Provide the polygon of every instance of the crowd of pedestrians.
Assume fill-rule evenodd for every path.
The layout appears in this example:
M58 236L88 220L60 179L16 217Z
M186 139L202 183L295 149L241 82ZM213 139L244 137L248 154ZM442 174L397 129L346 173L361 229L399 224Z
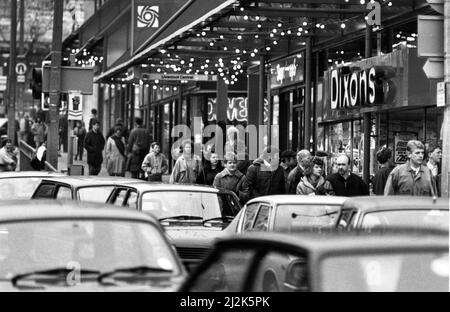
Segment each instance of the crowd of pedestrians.
M323 155L311 155L310 151L304 149L297 152L290 150L280 152L275 148L267 147L256 160L251 161L244 141L238 137L239 132L234 126L227 129L227 138L224 147L225 157L222 161L213 146L208 146L202 158L194 154L192 141L188 140L182 143L179 155L170 174L169 183L202 184L228 189L236 193L242 203L259 196L281 194L351 196L369 195L371 190L374 195L440 196L440 165L443 152L438 145L427 151L420 141L412 140L407 143L408 162L395 167L392 157L392 151L384 146L375 154L379 167L371 181L371 189L359 175L352 172L352 159L346 154L339 155L335 160L333 173L325 175ZM97 117L97 111L93 108L87 131L82 121L76 123L74 134L78 139L75 160L83 160L83 150L87 150L87 163L89 167L89 175L99 175L105 157L107 173L111 176L125 176L125 172L129 171L132 178L139 178L154 182L161 182L164 175L169 173L169 158L162 153L160 144L151 140L151 136L144 126L142 118L135 118L135 126L129 133L122 120L118 119L105 138L100 130L100 123ZM19 122L19 137L40 150L40 161L45 160L45 148L48 129L39 116L34 123L28 116L22 116ZM17 163L17 150L9 139L3 143L0 151L0 171L14 170Z

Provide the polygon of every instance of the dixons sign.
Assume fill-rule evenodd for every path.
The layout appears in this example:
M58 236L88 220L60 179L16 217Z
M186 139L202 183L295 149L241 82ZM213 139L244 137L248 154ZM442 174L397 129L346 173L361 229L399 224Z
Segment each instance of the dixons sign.
M383 85L382 80L384 77L384 70L378 70L375 66L365 70L358 69L351 71L349 67L343 67L331 71L330 76L330 91L331 109L336 109L348 107L353 107L367 105L372 105L382 103L383 99Z

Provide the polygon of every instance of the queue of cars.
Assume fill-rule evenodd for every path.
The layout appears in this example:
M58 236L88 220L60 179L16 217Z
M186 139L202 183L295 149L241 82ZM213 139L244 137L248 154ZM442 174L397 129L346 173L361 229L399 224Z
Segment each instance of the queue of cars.
M285 195L260 197L251 200L242 208L235 193L206 186L150 183L134 179L115 177L77 177L43 173L14 173L0 182L17 183L21 176L35 179L33 187L10 189L0 203L0 290L39 290L54 289L87 290L214 291L400 291L443 290L446 277L448 290L448 252L448 200L427 198L391 197L346 197ZM7 201L18 194L33 201ZM11 257L23 265L11 265Z

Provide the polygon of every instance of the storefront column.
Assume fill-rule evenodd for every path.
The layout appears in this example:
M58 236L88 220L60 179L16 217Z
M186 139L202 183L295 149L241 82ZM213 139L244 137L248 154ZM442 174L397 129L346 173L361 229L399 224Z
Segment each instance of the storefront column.
M185 122L182 120L182 116L183 100L183 86L181 83L178 88L179 88L178 106L177 109L177 122L178 124L182 124Z
M371 113L363 113L363 126L364 130L363 133L364 137L363 141L364 143L363 150L364 154L363 171L363 178L366 183L369 184L370 172L370 144L371 122ZM372 28L370 25L366 25L365 46L365 58L370 58L372 55Z
M248 90L247 92L248 102L247 110L248 120L248 124L256 126L260 124L260 117L259 94L259 75L255 74L248 74L248 82L247 86Z
M448 0L444 4L444 14L445 18L444 25L444 36L445 40L444 44L445 60L444 66L446 90L446 106L444 112L444 118L443 125L444 129L443 138L442 172L441 189L441 193L442 197L449 197L450 175L450 1Z
M266 78L265 67L266 59L265 55L260 56L259 80L259 84L258 89L259 93L258 100L259 101L258 122L257 127L264 124L264 118L265 96ZM268 98L270 95L270 90L268 90Z
M312 76L312 49L311 36L306 39L305 75L305 99L304 103L305 107L304 111L305 117L304 142L305 144L304 148L310 151L311 127L311 102L312 96L311 98Z
M216 118L218 124L221 125L221 124L226 125L227 121L227 117L228 97L228 86L229 85L225 84L224 80L219 77L217 81L217 91L216 112ZM223 129L221 130L225 130L227 129Z

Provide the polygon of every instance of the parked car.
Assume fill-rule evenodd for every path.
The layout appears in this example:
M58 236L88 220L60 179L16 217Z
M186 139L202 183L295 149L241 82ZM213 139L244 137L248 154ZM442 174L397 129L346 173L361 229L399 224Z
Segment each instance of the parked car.
M449 230L449 200L442 198L434 199L430 197L389 196L388 196L370 196L365 197L355 197L350 199L345 202L340 215L338 223L338 227L350 230L357 229L364 229L369 230L373 228L406 227L415 228L419 227L432 228L436 228L445 230Z
M108 200L108 203L122 207L134 209L151 214L157 218L165 228L177 249L179 255L188 269L192 269L208 252L214 239L223 235L225 230L241 208L238 197L232 192L211 187L195 185L151 183L132 183L125 186L116 186Z
M105 204L87 203L76 201L66 201L44 200L36 201L4 201L5 208L0 209L0 291L32 290L45 291L174 291L186 276L186 272L182 266L157 220L147 215L123 209L112 209Z
M250 200L239 213L226 230L228 234L239 233L250 231L264 231L295 230L301 228L311 228L318 229L335 227L338 219L341 208L347 197L321 196L281 195L260 197Z
M393 233L358 233L354 232L306 233L248 233L218 240L210 254L185 281L179 290L183 292L224 291L236 292L267 291L340 291L354 292L377 291L448 291L449 267L449 250L448 231L404 231ZM281 282L281 289L276 280Z
M0 172L0 199L30 199L32 196L34 191L41 181L46 178L59 177L63 177L67 175L55 172L35 171L19 171L17 172Z
M44 179L40 182L32 196L33 199L68 199L102 203L106 203L113 190L118 186L142 181L135 179L118 177L76 176L68 176L58 178Z

